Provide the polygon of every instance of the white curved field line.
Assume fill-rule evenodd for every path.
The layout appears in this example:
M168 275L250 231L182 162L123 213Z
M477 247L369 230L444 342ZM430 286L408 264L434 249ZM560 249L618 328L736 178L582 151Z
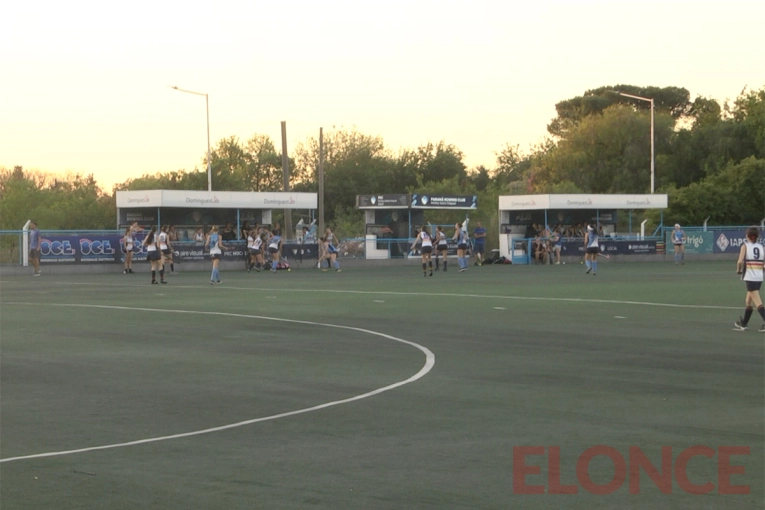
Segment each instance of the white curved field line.
M585 298L576 298L533 296L494 295L455 293L429 292L368 291L320 289L303 289L263 288L258 287L258 291L279 292L298 292L302 293L311 292L366 295L383 295L421 297L447 297L529 301L541 301L564 302L609 304L696 309L731 310L740 310L741 307L714 305L700 305L638 301ZM146 285L100 284L81 282L53 282L60 285L77 285L107 287L112 286L121 288L130 287L146 288ZM208 288L210 285L173 285L172 288ZM253 291L252 287L236 287L226 285L224 290L230 290Z
M60 456L93 451L132 446L155 442L164 441L218 432L248 425L307 413L368 398L413 382L425 376L433 367L435 363L435 354L427 348L419 344L389 335L361 328L299 320L277 318L233 313L147 308L119 306L74 304L47 304L45 306L94 308L135 311L207 315L259 319L343 329L365 333L377 336L415 347L425 354L426 361L422 368L415 374L407 379L355 396L306 408L195 431L106 445L90 447L64 451L51 452L0 459L0 463L29 459ZM39 303L4 302L3 305L39 306Z

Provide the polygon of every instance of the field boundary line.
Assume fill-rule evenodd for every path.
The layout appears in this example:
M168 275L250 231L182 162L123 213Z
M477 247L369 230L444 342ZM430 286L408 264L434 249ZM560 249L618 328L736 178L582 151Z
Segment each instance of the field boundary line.
M362 394L301 409L200 430L106 445L96 446L63 451L41 453L0 459L0 463L23 460L69 455L80 453L139 445L189 437L218 432L253 424L312 412L372 397L416 381L431 371L435 364L435 356L433 352L420 344L383 333L356 327L293 319L288 319L226 312L196 311L105 305L48 303L44 306L90 308L135 311L206 315L257 319L328 327L353 331L369 334L391 340L414 347L424 353L426 360L424 365L417 373L406 379ZM39 306L41 303L15 302L5 302L4 305Z
M306 292L369 295L384 295L420 297L446 297L513 300L530 301L549 301L572 302L606 304L646 306L678 308L722 310L740 310L740 307L717 305L701 305L622 300L614 300L591 298L577 298L529 296L495 295L453 293L429 292L368 291L321 289L304 289L262 288L258 287L257 291L280 292ZM147 285L134 285L102 284L78 282L54 282L60 285L77 285L94 286L137 287L145 288ZM193 289L210 287L207 285L174 285L173 288L182 288ZM227 286L225 290L252 291L253 287L235 287Z

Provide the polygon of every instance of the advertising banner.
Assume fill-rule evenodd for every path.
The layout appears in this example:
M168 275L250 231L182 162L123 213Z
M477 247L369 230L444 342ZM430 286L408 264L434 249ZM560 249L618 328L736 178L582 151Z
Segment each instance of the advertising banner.
M714 232L691 232L686 234L686 239L684 245L685 249L685 253L692 254L708 254L713 253L714 241ZM671 253L673 249L673 242L671 238L671 232L667 232L665 238L666 239L667 253Z
M41 263L49 264L68 263L121 263L124 259L123 235L117 234L103 234L93 235L82 234L78 235L43 235L41 242ZM201 243L185 242L172 242L175 262L209 260L209 254ZM318 259L318 244L287 244L282 245L282 253L292 260ZM233 260L244 259L247 252L245 243L240 241L225 243L229 249L223 251L223 260ZM142 244L146 232L134 234L133 262L145 261L147 257L145 248Z
M84 234L71 236L61 235L43 235L41 239L41 263L97 263L118 262L122 259L121 241L123 236L116 234Z
M618 214L616 210L549 210L546 215L544 210L535 210L525 211L522 210L518 211L510 211L508 220L511 225L527 225L536 224L545 225L545 219L550 227L558 225L583 227L589 224L615 225L618 220Z
M713 253L739 253L740 247L745 241L745 230L719 230L712 233L714 238L713 247ZM762 231L760 232L759 243L765 242Z
M305 260L318 260L319 252L319 245L316 243L282 243L282 254L290 261L297 261L301 262Z
M356 206L360 209L385 208L391 209L394 208L409 208L409 194L383 194L381 195L357 195Z
M411 208L434 209L477 209L477 196L454 196L434 195L412 194Z
M187 207L196 208L253 209L317 209L318 195L314 193L288 192L237 192L215 191L171 190L149 190L147 191L116 191L116 204L118 208L144 208L148 207L169 208Z
M600 253L611 255L630 255L657 254L657 241L640 240L604 240L599 243ZM585 252L583 239L563 239L561 249L561 255L566 256L583 256Z

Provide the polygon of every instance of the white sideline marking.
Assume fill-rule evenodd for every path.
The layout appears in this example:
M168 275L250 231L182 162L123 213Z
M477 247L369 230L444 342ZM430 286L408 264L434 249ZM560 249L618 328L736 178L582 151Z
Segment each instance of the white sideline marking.
M506 310L506 308L502 307L492 307L496 310Z
M375 300L372 302L379 303L383 303L386 301L382 300Z
M323 293L385 295L421 297L447 297L518 300L525 301L553 301L608 304L649 306L678 308L726 310L740 310L740 307L713 305L699 305L649 302L580 298L541 297L521 296L444 293L410 292L376 291L335 290L327 289L295 289L273 288L259 288L258 291L283 292L318 292ZM110 286L123 288L128 287L136 287L145 288L146 285L107 284L79 282L52 282L61 285L80 285L106 287ZM226 287L227 290L240 290L250 292L254 289L248 287ZM202 285L190 285L186 286L174 285L173 288L206 288Z
M311 412L368 398L413 382L425 376L433 367L435 363L435 354L427 348L417 343L374 331L355 327L299 320L220 312L179 310L103 305L69 304L48 304L45 306L94 308L136 311L222 316L259 319L328 327L350 330L374 335L412 346L423 352L426 358L425 364L417 373L407 379L359 395L306 408L273 415L195 431L113 444L63 451L51 452L0 459L0 463L29 459L69 455L79 453L138 445L212 433L261 422L268 421ZM39 306L39 303L5 302L4 305Z
M627 317L621 316L614 316L615 319L627 319Z

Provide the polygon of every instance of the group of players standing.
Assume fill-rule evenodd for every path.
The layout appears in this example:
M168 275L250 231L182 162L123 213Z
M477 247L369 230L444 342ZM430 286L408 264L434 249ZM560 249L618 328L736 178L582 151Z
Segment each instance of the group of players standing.
M151 265L151 284L157 284L159 283L166 284L165 275L165 265L169 263L171 272L174 272L174 268L173 251L168 232L168 226L164 225L158 230L156 225L153 225L144 239L141 245L146 248L147 258ZM123 273L128 274L132 274L133 253L135 252L134 237L136 233L143 230L135 222L132 226L127 228L122 241L123 249L125 253L125 267ZM158 271L161 278L159 282L155 279Z
M280 231L275 229L270 232L264 232L257 227L247 232L247 252L249 257L247 267L248 273L253 269L259 271L266 266L263 250L263 246L267 246L267 250L272 260L270 270L276 272L280 266L280 257L282 245L282 239ZM337 260L338 251L334 243L335 239L334 234L328 226L325 233L325 236L320 238L319 243L320 254L319 259L319 264L323 271L326 271L322 265L326 259L328 268L331 266L338 272L342 271Z
M255 270L259 272L267 267L265 252L269 254L270 270L274 272L281 267L280 260L282 237L279 228L270 230L258 226L243 232L247 239L246 267L248 272ZM165 277L165 265L170 263L170 272L174 272L173 248L171 243L167 224L158 228L154 224L144 238L141 244L146 249L147 259L151 265L151 284L167 284ZM210 230L204 237L204 248L209 254L212 262L211 285L221 283L219 267L224 251L230 249L223 242L223 238L217 226L212 226ZM338 252L332 230L328 226L324 236L320 238L319 247L320 251L319 264L323 271L327 271L329 267L334 267L337 272L341 271L337 258ZM122 242L125 258L124 274L133 274L132 264L135 247L135 233L145 230L136 223L126 229ZM155 279L158 272L160 280ZM326 260L327 268L323 268Z
M746 230L746 238L741 247L736 269L746 284L745 313L734 324L735 330L744 331L748 329L748 323L755 309L765 322L765 310L760 293L763 280L763 267L765 263L765 247L758 242L759 231L755 226ZM279 266L282 238L279 229L269 230L256 227L247 232L247 271L265 269L264 245L271 258L271 271L276 272ZM151 265L151 284L165 283L165 266L169 263L170 271L174 273L173 249L166 224L158 230L156 226L152 226L142 243L147 253L147 259ZM433 254L436 261L435 270L439 270L439 254L443 259L443 271L448 271L448 238L442 227L438 225L433 235L427 225L423 225L410 249L414 250L420 243L423 276L433 276ZM205 249L209 251L212 262L211 284L221 284L219 265L224 250L228 249L223 243L217 226L213 226L205 238ZM341 271L337 258L338 252L332 230L327 227L325 235L319 239L319 266L324 272L333 266L337 272ZM592 226L588 226L584 241L587 273L596 274L599 249L598 233ZM468 236L462 227L462 222L457 222L451 239L457 243L457 259L461 272L467 271L469 263L467 254ZM125 255L125 274L132 273L132 258L134 250L134 234L142 229L135 224L127 228L123 240ZM675 264L684 263L684 251L685 233L676 224L671 236L675 251ZM476 240L481 238L478 256L483 253L484 230L478 222ZM758 332L765 332L765 324L762 325ZM158 272L160 280L155 279Z
M439 270L439 254L443 257L445 273L448 269L448 242L446 234L440 225L436 227L435 234L431 235L428 225L423 225L410 250L415 250L417 243L421 244L420 249L422 260L423 277L433 276L433 264L432 257L435 252L435 270ZM463 223L459 222L455 224L455 231L451 239L457 243L457 259L460 267L459 272L468 271L469 261L467 254L468 244L468 234L462 227ZM481 265L486 233L479 221L476 228L475 239L476 265Z

